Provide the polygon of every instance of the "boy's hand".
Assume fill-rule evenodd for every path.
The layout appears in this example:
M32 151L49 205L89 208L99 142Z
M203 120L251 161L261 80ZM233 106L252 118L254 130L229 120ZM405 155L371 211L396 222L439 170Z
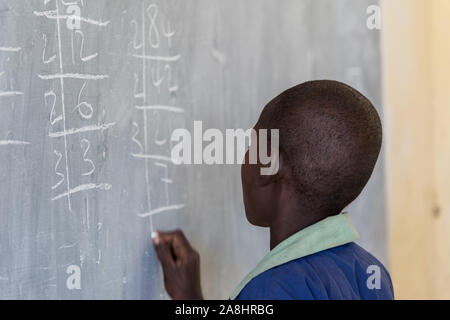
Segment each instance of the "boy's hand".
M200 258L198 252L192 248L182 231L178 230L170 232L157 232L157 236L153 238L153 242L158 258L161 263L163 271L165 288L172 299L179 300L185 299L188 300L196 300L203 299L200 283Z

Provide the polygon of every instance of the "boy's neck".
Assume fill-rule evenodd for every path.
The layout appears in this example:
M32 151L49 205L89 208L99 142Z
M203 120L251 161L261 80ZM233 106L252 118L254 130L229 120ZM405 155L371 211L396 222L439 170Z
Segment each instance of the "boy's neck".
M306 214L302 214L302 212L297 210L287 212L278 212L277 216L278 218L271 224L270 229L270 251L274 248L280 243L292 235L309 226L323 219L322 215L309 212Z

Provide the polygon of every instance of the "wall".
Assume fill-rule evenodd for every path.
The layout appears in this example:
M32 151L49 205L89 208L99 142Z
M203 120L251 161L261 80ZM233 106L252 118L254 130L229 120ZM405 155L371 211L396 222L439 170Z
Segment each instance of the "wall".
M383 17L383 77L385 98L386 140L386 176L390 232L389 243L391 273L393 280L397 298L404 299L450 299L450 235L448 231L450 227L450 130L449 122L450 114L449 80L450 68L450 2L445 0L398 0L400 1L382 1Z

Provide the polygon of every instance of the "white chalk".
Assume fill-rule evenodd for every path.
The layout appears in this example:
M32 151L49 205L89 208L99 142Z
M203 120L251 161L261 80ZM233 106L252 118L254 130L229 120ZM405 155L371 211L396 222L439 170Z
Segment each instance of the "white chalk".
M156 232L152 232L151 236L153 241L157 244L159 243L158 233Z

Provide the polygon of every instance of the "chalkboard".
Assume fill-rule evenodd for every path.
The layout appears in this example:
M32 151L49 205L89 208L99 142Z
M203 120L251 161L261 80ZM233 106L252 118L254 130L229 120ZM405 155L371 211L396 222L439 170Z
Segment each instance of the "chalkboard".
M200 120L205 128L251 128L265 103L286 88L310 79L326 78L344 81L365 93L381 111L379 31L366 29L366 8L374 1L238 0L0 0L0 299L166 299L161 271L151 244L152 230L182 228L201 255L202 283L206 298L227 298L232 289L268 250L268 231L248 225L243 209L238 165L176 165L170 162L171 132L177 128L192 128L193 121ZM385 225L383 163L382 158L366 191L350 209L365 246L387 263L383 229Z

